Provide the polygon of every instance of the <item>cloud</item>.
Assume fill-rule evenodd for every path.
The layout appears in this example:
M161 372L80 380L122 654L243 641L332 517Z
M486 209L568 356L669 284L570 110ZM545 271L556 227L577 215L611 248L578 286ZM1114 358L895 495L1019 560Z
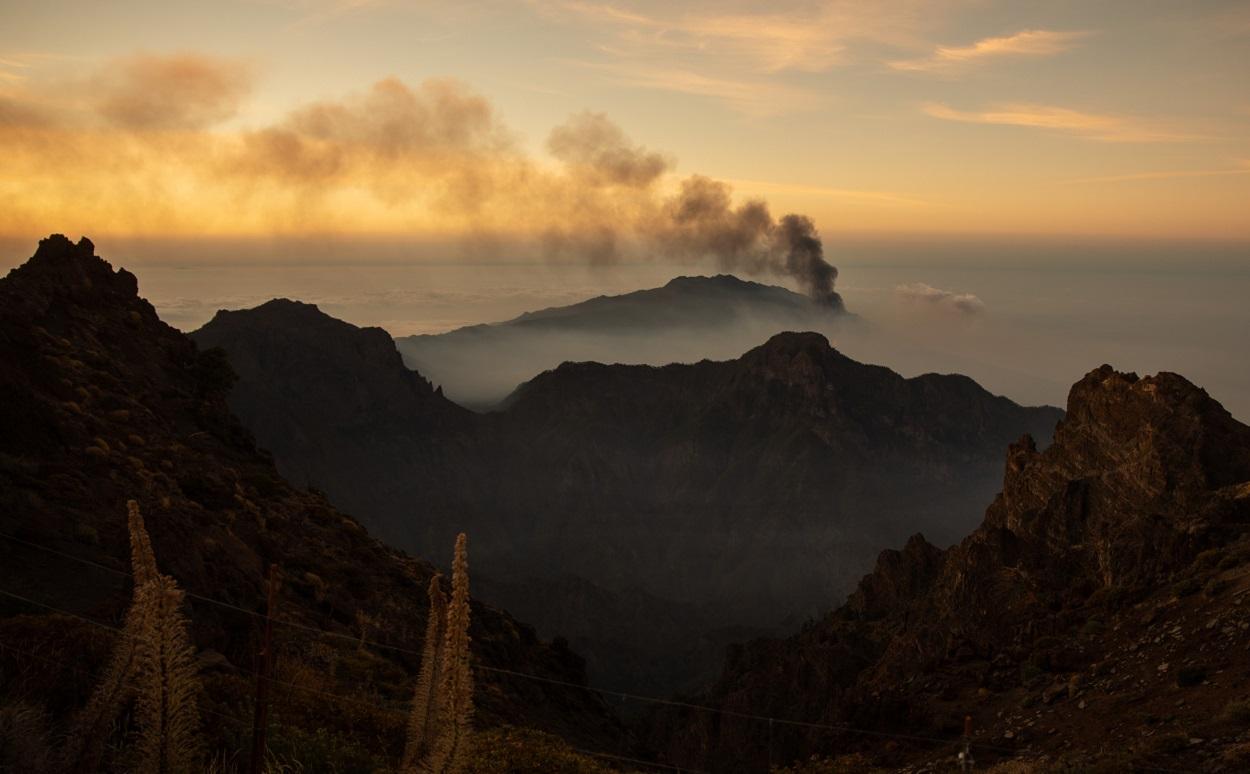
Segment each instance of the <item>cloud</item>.
M767 117L802 109L811 109L829 100L827 96L814 90L774 82L753 77L745 77L740 79L710 76L682 67L667 68L644 63L572 61L568 63L608 74L615 83L650 90L673 92L718 100L741 113L755 117Z
M974 294L953 292L917 282L895 286L895 292L899 297L909 302L923 304L930 308L966 316L979 315L985 311L985 304Z
M618 83L718 99L734 109L754 115L773 115L801 108L821 93L799 87L782 77L797 73L821 73L854 60L854 46L862 42L915 45L914 30L937 11L914 0L885 0L869 3L832 0L825 2L778 2L762 13L728 10L720 3L700 7L662 2L615 4L573 1L551 4L531 3L540 14L581 28L578 33L594 42L603 60L581 63L615 76Z
M1080 178L1062 181L1067 184L1090 184L1132 182L1163 180L1183 178L1193 178L1250 175L1250 160L1240 160L1235 167L1216 169L1154 171L1105 176Z
M1038 29L1022 31L1008 36L984 38L966 46L938 46L931 56L924 58L893 61L889 64L894 70L928 72L960 69L989 60L1007 57L1033 57L1050 56L1070 50L1078 40L1089 35L1087 31L1059 31Z
M90 82L91 99L97 112L107 120L120 127L141 130L176 130L203 129L231 118L236 114L241 101L251 90L251 68L242 62L197 54L182 54L171 56L139 55L113 61Z
M265 184L301 194L303 201L340 188L365 189L386 204L397 205L416 200L459 208L495 189L494 177L521 161L509 134L495 116L490 103L458 80L431 79L412 89L393 77L375 83L368 91L339 100L319 101L293 110L286 118L272 126L242 133L222 157L217 171L235 181Z
M826 261L814 222L798 213L774 217L764 200L736 201L730 184L699 175L670 181L671 158L635 143L604 114L578 113L552 131L547 143L554 164L527 155L487 100L459 81L434 79L412 86L388 77L361 93L302 105L268 126L237 130L222 122L239 101L233 63L182 55L165 59L146 57L107 64L92 81L110 86L96 99L66 102L43 114L31 107L37 88L0 104L0 116L23 119L0 122L0 231L46 230L48 222L83 233L194 235L221 233L429 233L459 236L464 242L555 260L601 263L627 258L692 263L710 259L725 269L790 277L817 300L836 305L836 269Z
M789 70L816 72L828 69L841 60L845 47L841 39L853 35L853 31L821 24L818 15L800 10L761 13L687 12L674 13L669 9L658 9L651 13L600 3L570 2L557 5L557 9L599 28L615 33L618 41L636 51L701 53L705 55L733 57L744 60L753 68L773 73Z
M1088 139L1106 142L1152 143L1157 142L1180 142L1204 138L1200 135L1177 131L1137 119L1083 112L1063 107L1023 103L997 104L984 111L961 111L941 103L927 103L921 106L922 111L931 117L958 122L1035 128L1073 134Z

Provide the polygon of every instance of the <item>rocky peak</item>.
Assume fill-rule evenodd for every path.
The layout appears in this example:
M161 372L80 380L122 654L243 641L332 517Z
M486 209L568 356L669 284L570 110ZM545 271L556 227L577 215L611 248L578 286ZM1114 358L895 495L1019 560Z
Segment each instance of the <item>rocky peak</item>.
M379 327L359 327L325 314L315 305L284 299L274 299L253 309L218 312L210 322L190 335L203 347L222 347L230 351L232 364L245 379L231 397L231 407L249 422L255 419L256 405L267 393L285 396L278 403L300 399L301 394L334 391L334 397L318 396L322 408L315 412L330 422L360 423L365 416L389 412L388 420L417 429L444 421L468 421L468 412L444 399L440 391L418 373L406 367L390 336Z
M1174 373L1140 377L1104 366L1089 373L1072 388L1066 417L1043 452L1028 434L1009 447L1002 492L989 507L984 522L957 545L943 552L915 535L901 551L886 551L842 608L787 640L753 642L733 661L705 699L784 716L798 707L826 722L877 723L882 731L945 733L950 706L984 715L979 724L1020 713L1020 693L1036 691L1046 703L1077 694L1087 674L1145 673L1131 681L1104 680L1103 693L1089 698L1117 708L1144 705L1177 713L1176 682L1166 678L1167 663L1142 662L1141 648L1157 646L1163 638L1149 626L1163 609L1193 608L1187 615L1203 624L1172 626L1168 638L1206 644L1171 654L1190 663L1214 658L1226 674L1217 681L1222 702L1239 691L1250 674L1245 648L1221 655L1211 649L1209 632L1227 617L1244 618L1225 589L1238 585L1250 594L1250 573L1240 569L1250 558L1250 432L1202 390ZM675 761L727 770L744 768L738 761L764 758L761 741L743 737L750 729L710 731L700 717L681 727L687 739L720 734L692 755L677 740L671 747ZM806 756L822 743L795 737L785 755ZM1112 728L1124 718L1118 711L1084 721ZM1131 737L1139 739L1143 720L1129 723ZM1185 708L1192 718L1205 721L1204 710ZM1179 601L1201 589L1203 596L1190 603ZM1038 679L1051 679L1056 686L1043 691ZM998 692L1006 696L996 707L990 699Z
M28 295L46 298L62 297L93 305L122 303L126 304L137 300L137 281L134 275L124 269L114 270L110 264L95 255L93 242L83 236L76 245L63 234L54 234L40 241L35 254L25 264L11 270L9 277L18 277Z
M881 552L873 572L865 576L847 602L845 612L856 618L870 619L882 617L898 609L923 593L938 576L944 563L945 552L927 541L922 534L916 534L909 539L902 550L887 549Z
M272 562L282 567L282 618L306 628L284 631L285 654L308 653L334 640L303 637L308 627L334 632L362 661L350 684L335 685L335 671L318 658L303 662L326 692L345 694L366 685L407 700L419 665L391 650L365 654L362 617L404 624L384 634L394 645L419 651L431 566L387 548L319 494L290 486L227 408L225 390L231 371L224 358L200 351L186 335L164 324L138 295L134 277L95 256L89 240L45 239L35 256L0 282L0 531L28 542L0 541L0 561L7 590L93 620L118 621L132 590L123 568L128 567L127 499L140 502L161 568L191 592L231 604L235 609L188 600L195 646L213 656L205 723L215 735L237 730L227 719L247 700L233 671L253 668L256 639L247 611L264 599L264 569ZM78 618L55 615L10 598L0 602L0 640L83 669L29 671L27 679L49 690L36 692L54 716L67 716L87 695L92 676L105 663L110 641ZM615 741L620 735L593 694L547 685L541 693L482 675L480 715L486 723L537 724ZM474 603L472 639L481 664L548 675L554 683L584 680L584 664L568 650L538 643L533 631L500 611ZM337 702L327 702L314 727L333 734L333 746L358 733ZM370 734L380 747L393 748L402 734L402 722ZM280 722L298 725L294 710Z

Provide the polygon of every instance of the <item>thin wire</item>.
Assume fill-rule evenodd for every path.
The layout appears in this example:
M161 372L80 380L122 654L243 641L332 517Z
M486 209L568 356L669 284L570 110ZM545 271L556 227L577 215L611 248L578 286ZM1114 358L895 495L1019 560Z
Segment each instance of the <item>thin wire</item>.
M598 752L577 748L569 748L574 752L595 757L611 759L636 765L640 765L681 772L687 772L690 774L707 774L701 770L667 764L636 759L618 755Z
M607 689L496 667L479 664L473 669L508 675L539 682L666 706L708 712L741 719L858 735L943 745L957 743L956 739L870 730L844 725L785 719L698 704ZM0 533L0 537L122 575L132 574L15 537L6 533ZM127 636L121 629L0 589L0 593L52 611L58 612ZM391 711L363 701L269 678L277 684L351 702L361 703L385 711ZM353 642L359 642L359 638L274 618L276 623L282 623L317 634L346 638ZM264 615L221 601L187 592L188 596L243 612L264 619ZM970 746L981 750L1015 756L1021 750L973 742ZM370 647L379 647L420 656L420 652L402 647L370 642ZM1184 774L1184 770L1149 767L1140 767L1153 771ZM244 670L227 662L230 667L243 674L261 676L256 673Z
M11 651L32 659L73 671L86 676L90 676L89 672L79 665L66 662L30 652L15 646L3 640L0 640L0 656L6 651ZM223 718L233 722L239 720L238 716L229 715L206 708L198 705L197 709L201 712Z
M369 707L375 710L403 712L382 707L373 702L324 691L271 677L264 676L259 673L242 668L227 661L225 665L236 673L251 677L263 677L274 684L283 686ZM123 638L135 640L141 639L128 634L124 629L33 600L27 597L0 589L1 594L44 609L66 615L101 628Z
M122 577L133 577L133 573L104 565L97 562L23 539L0 531L0 537L39 550L106 571ZM272 618L274 623L313 633L357 643L361 639L353 635L334 632L319 628L280 618ZM184 589L186 597L235 611L263 620L267 617L262 613ZM420 656L420 651L390 645L378 642L370 642L372 646Z

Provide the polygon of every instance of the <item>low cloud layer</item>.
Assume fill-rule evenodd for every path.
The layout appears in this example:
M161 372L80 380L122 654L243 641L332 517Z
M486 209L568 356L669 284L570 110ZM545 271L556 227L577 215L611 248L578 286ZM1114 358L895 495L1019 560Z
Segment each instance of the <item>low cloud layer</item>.
M899 297L908 302L923 305L927 308L964 316L973 316L982 314L985 310L985 303L974 294L953 292L918 282L899 285L895 288L895 292Z

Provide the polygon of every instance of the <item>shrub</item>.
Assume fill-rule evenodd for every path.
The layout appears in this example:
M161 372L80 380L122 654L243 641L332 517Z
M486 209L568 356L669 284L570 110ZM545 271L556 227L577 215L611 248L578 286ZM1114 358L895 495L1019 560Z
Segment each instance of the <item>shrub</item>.
M1168 755L1180 752L1187 748L1189 743L1187 735L1178 733L1172 733L1159 736L1150 741L1147 746L1149 752Z
M885 770L872 767L868 758L860 754L851 754L830 758L821 758L814 756L806 761L796 762L786 767L772 769L772 774L868 774Z
M1190 687L1199 685L1206 679L1207 671L1205 667L1198 665L1182 666L1176 673L1176 682L1179 687Z
M1250 701L1246 700L1233 700L1228 703L1221 713L1221 719L1231 723L1242 725L1250 725Z
M1172 585L1172 592L1178 597L1183 597L1191 595L1199 591L1202 586L1201 581L1195 577L1189 577L1181 580Z
M1216 577L1207 582L1203 590L1205 596L1212 598L1216 597L1224 591L1231 585L1231 581L1223 578Z
M468 761L464 774L610 774L613 770L606 767L594 758L577 752L559 737L531 729L506 727L480 733L476 737L475 749Z

